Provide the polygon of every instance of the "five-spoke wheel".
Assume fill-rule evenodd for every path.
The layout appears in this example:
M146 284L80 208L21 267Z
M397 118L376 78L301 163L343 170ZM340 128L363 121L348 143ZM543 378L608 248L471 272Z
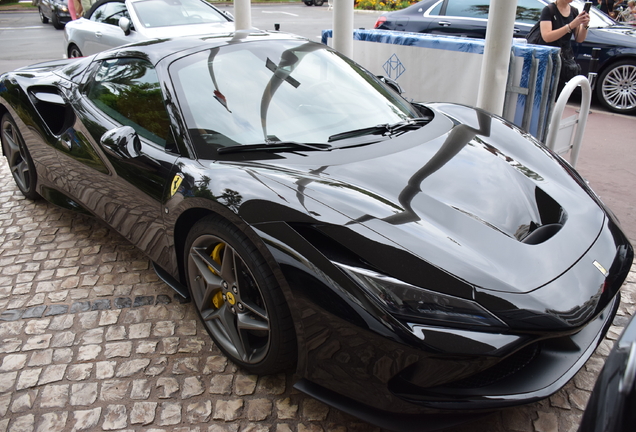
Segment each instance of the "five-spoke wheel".
M295 339L290 314L281 291L269 267L257 250L238 229L220 217L210 216L195 225L188 236L186 249L187 253L186 262L188 282L193 300L208 331L221 350L239 365L255 373L273 373L290 366L295 360Z
M6 113L0 121L1 138L2 148L7 159L10 170L17 185L20 190L25 197L31 199L37 199L39 196L36 190L36 173L33 162L27 149L22 136L10 114Z

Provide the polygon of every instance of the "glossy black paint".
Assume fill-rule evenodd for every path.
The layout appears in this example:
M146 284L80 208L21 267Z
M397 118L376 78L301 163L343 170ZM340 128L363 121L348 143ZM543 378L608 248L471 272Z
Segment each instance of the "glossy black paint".
M632 318L628 324L609 355L598 378L586 408L580 425L579 432L626 432L636 430L636 320Z
M580 369L604 335L618 307L618 292L633 260L633 249L610 212L569 165L516 127L483 111L450 104L418 106L433 117L427 125L394 138L330 151L265 152L226 154L218 160L198 159L167 68L175 59L200 50L238 43L227 38L212 37L150 42L113 50L73 62L63 61L33 66L0 76L0 114L12 114L36 163L39 193L55 204L96 215L145 252L172 286L185 285L184 247L189 228L208 214L217 213L240 229L261 252L281 286L294 320L298 346L299 388L322 399L335 405L360 416L359 406L371 406L389 415L490 410L541 399L557 391ZM174 141L164 147L131 131L89 102L85 94L101 59L141 58L155 65ZM497 318L498 326L465 326L426 319L408 319L390 314L363 286L352 279L339 265L361 267L425 289L478 303ZM241 39L240 43L267 40L273 45L290 36L261 33ZM440 416L439 422L456 421L455 416Z
M56 29L63 29L65 24L72 20L68 7L68 0L40 0L38 3L38 9L42 23L46 23L50 21Z

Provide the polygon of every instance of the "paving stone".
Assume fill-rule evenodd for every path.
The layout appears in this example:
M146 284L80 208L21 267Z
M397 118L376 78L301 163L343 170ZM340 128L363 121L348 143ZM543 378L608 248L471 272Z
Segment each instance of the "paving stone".
M295 419L299 408L297 404L292 404L291 398L287 397L287 398L281 400L277 400L276 403L277 417L280 419L284 419L286 420L291 419Z
M67 379L74 381L81 381L85 380L89 378L93 368L93 363L85 363L83 364L72 365L68 368Z
M169 321L160 321L155 324L152 334L156 337L169 337L175 334L176 323Z
M234 376L230 374L224 374L222 375L214 375L211 379L211 384L209 392L213 394L230 394L232 391L232 385Z
M115 372L115 367L117 363L116 361L103 361L95 363L96 373L96 379L101 380L108 379L113 377Z
M243 399L233 399L231 400L217 400L215 406L214 415L213 417L215 420L232 421L236 420L238 418L243 407Z
M15 338L11 338L9 339L4 339L1 345L0 346L0 353L12 353L20 351L22 344L23 343L21 339Z
M42 371L42 368L35 368L23 370L20 374L18 381L16 385L16 390L21 390L36 386L38 382L40 375Z
M157 380L156 387L161 389L162 393L158 397L162 399L171 398L175 393L179 391L179 384L177 379L169 377L162 377Z
M110 405L106 407L106 411L104 415L104 421L102 425L102 430L117 430L125 428L127 425L127 411L125 405Z
M71 390L70 404L74 406L89 406L93 404L97 399L97 393L98 383L79 383L72 385Z
M181 395L181 399L188 399L192 397L197 396L204 393L205 387L202 381L199 377L194 376L190 376L185 378L183 384Z
M318 424L312 423L304 424L306 423L299 423L297 428L298 432L324 432L323 428Z
M286 384L286 378L284 374L278 374L276 375L263 376L259 379L258 386L258 390L263 391L268 394L276 395L280 395L284 393Z
M258 377L257 375L251 375L237 374L234 381L234 392L240 396L253 394L256 388Z
M569 400L572 406L580 410L584 410L590 395L590 393L582 390L574 389L569 395Z
M174 364L172 369L172 373L178 375L182 374L199 373L199 365L198 367L199 359L197 358L189 357L187 358L177 359Z
M68 412L64 411L65 412L57 412L45 413L41 415L39 423L37 427L37 432L63 432L65 428L68 418Z
M152 323L147 323L131 324L129 328L129 339L144 339L150 337Z
M81 328L86 329L94 329L98 321L99 311L89 311L91 312L78 313L79 320L79 324Z
M121 326L109 325L107 328L105 338L106 341L115 341L122 340L126 339L127 335L126 327L122 325Z
M536 432L558 432L558 419L555 413L550 412L546 412L538 411L538 419L533 422L534 427Z
M268 425L257 423L249 423L241 429L241 432L269 432L270 430L270 426Z
M135 402L132 409L130 416L130 424L136 424L149 425L154 421L156 413L156 409L158 404L155 402Z
M272 401L268 399L261 398L257 399L248 400L246 410L248 420L253 421L261 421L267 419L272 413Z
M0 337L17 336L21 335L23 329L25 324L22 320L19 322L4 322L0 323Z
M68 401L69 389L69 384L62 384L60 385L47 385L42 388L42 392L40 398L40 408L63 408Z
M124 362L120 364L116 371L116 376L121 378L122 377L129 377L135 374L143 371L150 363L150 359L135 359Z
M92 430L96 427L98 422L100 418L102 407L98 407L90 410L84 410L74 411L73 415L75 422L72 432L83 430Z
M75 333L70 331L66 331L68 332L63 332L55 334L52 339L51 343L51 347L67 347L72 346L75 339Z
M212 373L220 373L224 372L227 365L227 358L223 356L208 356L205 365L202 372L204 375L208 375Z
M212 409L212 404L210 400L203 401L199 401L190 403L186 406L186 421L192 424L195 423L207 423L211 417Z
M127 396L130 385L130 381L120 380L107 380L102 383L101 388L100 399L107 402L112 402L122 400Z
M75 314L76 313L89 311L91 309L91 305L90 301L77 301L79 302L75 302L71 305L70 312L71 313Z
M25 319L32 318L38 318L42 317L47 306L43 305L39 305L39 306L32 307L25 310L23 314L21 314L21 318Z
M14 419L10 428L8 432L29 432L34 430L35 424L35 418L33 414L26 414L28 415L21 416Z
M181 344L178 349L178 353L188 353L197 354L202 352L206 345L206 343L204 340L197 338L186 338Z
M79 346L77 357L77 361L89 361L97 359L100 354L102 350L102 346L95 344L93 345Z
M162 338L160 342L161 342L161 346L160 351L163 354L177 354L180 338L178 337L169 337L167 338Z
M160 409L160 416L158 422L158 426L166 426L179 424L181 421L181 410L182 408L180 403L170 402L162 402Z
M22 347L22 351L30 351L34 350L45 349L49 347L52 338L52 334L46 334L42 335L39 335L28 338L26 343Z
M74 320L74 315L65 315L63 316L57 316L52 318L48 329L54 331L68 330L73 326Z
M195 336L197 333L197 320L186 320L178 323L176 330L176 334L183 336Z
M31 410L39 392L40 391L36 389L32 389L23 392L15 393L13 397L13 402L10 409L12 413L21 413L26 411Z
M137 345L135 352L138 354L146 354L155 353L158 343L158 341L140 341Z
M4 417L8 411L9 405L11 401L12 395L11 393L6 393L8 394L0 395L0 417Z
M20 370L25 366L27 358L27 354L7 354L2 360L2 365L0 365L0 372L4 372Z
M51 364L53 356L53 349L45 349L43 350L34 352L31 357L28 364L29 367L43 366Z
M59 365L52 365L44 368L43 372L40 377L38 384L43 385L63 380L67 367L64 363Z
M53 351L53 361L57 363L70 363L72 359L73 355L73 350L69 348L59 348L54 350Z
M122 310L106 310L101 312L100 316L99 325L102 326L112 326L117 323ZM107 336L107 340L109 340L108 338Z
M121 357L126 358L131 356L132 350L132 341L127 341L125 342L121 342L107 343L105 346L105 350L104 354L106 358L110 358Z
M149 380L145 379L136 379L138 380L133 380L131 393L130 395L131 399L144 400L148 399L150 395L151 391L151 384Z
M101 344L104 339L104 328L94 328L85 332L81 337L81 344L86 345Z
M114 300L114 307L118 309L128 308L132 307L132 299L128 297L119 297Z
M305 420L314 421L324 421L328 414L329 410L328 406L312 398L308 398L303 401L302 410L302 416Z

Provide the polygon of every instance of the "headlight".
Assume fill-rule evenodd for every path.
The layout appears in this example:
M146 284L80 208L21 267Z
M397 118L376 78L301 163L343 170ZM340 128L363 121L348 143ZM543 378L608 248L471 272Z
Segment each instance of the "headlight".
M393 278L368 270L338 263L334 263L359 284L387 309L393 315L407 319L414 319L418 321L433 321L439 325L483 326L506 327L504 323L477 303L473 301L442 294L411 285Z
M60 10L63 12L68 12L68 7L65 5L59 5L58 8Z

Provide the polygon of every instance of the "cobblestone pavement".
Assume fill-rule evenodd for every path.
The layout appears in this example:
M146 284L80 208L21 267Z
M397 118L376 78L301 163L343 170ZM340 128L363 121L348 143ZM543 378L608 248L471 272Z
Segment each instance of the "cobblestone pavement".
M15 186L4 159L0 165L0 320L0 432L129 430L196 432L271 432L374 431L378 429L292 390L293 374L257 377L240 370L227 360L213 344L198 319L193 304L183 303L153 272L147 259L123 238L94 219L59 209L43 201L32 202L24 199ZM612 344L634 310L636 298L636 274L633 270L623 291L623 302L609 336L582 370L565 388L549 399L535 404L495 413L479 422L452 429L453 432L474 431L566 432L575 431L596 377Z

